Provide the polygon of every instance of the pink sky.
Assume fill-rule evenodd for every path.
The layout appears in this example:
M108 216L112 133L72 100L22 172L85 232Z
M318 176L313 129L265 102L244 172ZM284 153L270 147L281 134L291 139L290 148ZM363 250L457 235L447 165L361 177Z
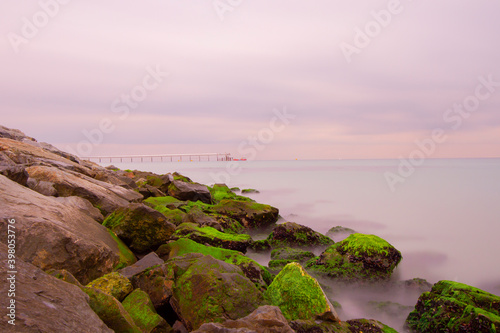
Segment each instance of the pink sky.
M407 157L420 147L414 142L432 139L432 132L440 128L447 138L437 143L427 157L500 157L500 80L500 26L498 1L480 0L472 2L445 0L437 2L411 1L346 1L242 0L239 5L228 7L226 0L204 1L68 1L41 0L37 1L5 1L0 4L0 51L2 55L0 82L1 125L20 129L38 139L81 154L229 152L236 156L263 159L388 158ZM471 112L447 111L457 104L472 103L478 101ZM347 60L341 46L347 44L358 49ZM356 31L372 27L371 36L356 38ZM293 115L284 122L276 117L275 110ZM137 97L126 104L121 97L132 93ZM170 75L150 76L155 68ZM213 5L222 3L226 11L218 13ZM375 15L384 18L383 26L374 19ZM486 88L483 81L489 78L493 82Z

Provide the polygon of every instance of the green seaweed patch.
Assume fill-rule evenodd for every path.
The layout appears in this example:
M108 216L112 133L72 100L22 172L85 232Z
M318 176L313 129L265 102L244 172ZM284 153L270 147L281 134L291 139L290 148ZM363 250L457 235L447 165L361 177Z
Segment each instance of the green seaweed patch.
M179 236L184 237L189 236L193 232L197 232L203 235L212 239L217 239L230 241L241 242L252 241L251 236L244 234L236 235L223 232L219 231L216 229L208 226L200 227L198 225L191 223L184 223L179 225L176 231L172 236L173 237ZM188 232L187 234L183 233L187 230Z
M165 206L169 204L176 203L181 203L183 202L171 196L166 196L162 197L149 197L142 202L153 208L157 206Z
M110 235L116 243L118 247L119 253L119 261L113 268L114 271L116 271L130 265L134 264L137 260L134 254L125 244L121 239L119 239L113 231L109 229L107 229Z
M371 256L378 254L386 256L390 255L389 254L389 250L394 247L386 241L379 237L375 235L370 235L355 233L350 235L344 240L338 243L337 244L343 248L347 252L356 256L364 254Z
M223 200L232 200L245 201L252 202L255 201L247 197L241 196L236 194L229 188L226 185L222 184L216 184L212 187L208 187L213 199L215 203L217 203Z
M241 192L244 194L259 193L261 192L255 189L251 189L251 188L249 189L243 189Z
M164 253L168 253L170 258L179 257L191 253L199 253L205 255L209 255L215 258L238 266L242 269L246 276L250 278L259 288L262 287L259 276L260 275L266 284L270 284L274 277L266 268L255 261L249 258L238 251L200 244L190 239L182 238L178 240L161 246L157 251L160 255Z
M297 263L290 263L282 269L264 294L264 296L271 304L279 307L287 320L314 319L318 315L334 311L326 297L317 280L312 277Z
M137 326L145 332L150 332L157 327L162 326L168 329L168 325L162 317L158 315L148 294L140 289L136 289L129 295L126 298L122 303L123 306L127 311L130 315Z

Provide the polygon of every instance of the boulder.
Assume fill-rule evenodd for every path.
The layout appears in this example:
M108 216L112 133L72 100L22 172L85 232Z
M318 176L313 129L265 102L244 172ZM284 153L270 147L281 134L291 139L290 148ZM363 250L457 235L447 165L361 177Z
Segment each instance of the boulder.
M147 184L144 185L138 188L138 193L140 193L145 199L151 197L164 197L166 194L155 187Z
M82 328L89 332L112 332L94 312L88 304L88 296L76 286L53 277L21 259L16 257L15 292L15 297L7 297L11 288L9 280L5 280L0 283L0 290L2 297L2 319L0 323L0 332L82 332ZM9 318L6 308L11 299L15 299L15 326L8 323ZM0 243L0 261L4 268L7 261L7 246ZM8 278L9 274L3 274L4 279Z
M368 333L398 333L397 331L390 327L380 322L375 320L361 319L355 319L353 320L348 320L347 323L351 332Z
M143 204L134 203L122 208L118 209L106 218L103 225L109 228L133 251L139 253L145 253L154 250L159 246L167 241L175 230L175 226L166 219L164 215L153 209Z
M164 260L158 257L158 256L155 252L151 252L135 263L131 265L120 270L119 273L125 277L129 279L138 274L152 267L163 264Z
M158 311L163 308L168 307L170 299L173 294L174 282L175 275L172 267L165 264L154 266L139 273L131 277L131 281L135 289L139 288L148 294L153 304L154 308Z
M187 238L201 244L208 244L215 247L219 247L227 249L239 251L245 254L247 247L253 242L250 236L246 234L237 235L221 232L211 227L200 227L193 223L183 223L177 227L177 229L171 237L172 240L176 240L182 238Z
M199 253L205 255L210 255L216 259L224 261L230 264L236 265L242 270L246 277L250 279L259 289L264 289L272 282L273 276L269 273L267 269L238 251L203 245L186 238L182 238L176 241L173 241L159 247L159 248L156 252L165 260L167 260L187 254L192 253Z
M240 333L245 332L268 333L293 333L295 332L290 326L278 307L272 306L261 306L249 315L243 318L236 320L228 320L222 323L206 323L202 325L194 332L199 333L205 332L206 333Z
M93 288L101 291L116 298L120 302L124 300L126 296L132 292L133 288L130 280L125 277L117 272L112 272L101 277L87 284L87 287Z
M254 202L254 200L244 196L236 195L227 185L223 184L216 184L209 188L209 189L212 195L212 200L213 198L214 203L218 203L223 200L234 200L243 201Z
M88 215L97 222L101 223L105 220L100 210L94 207L91 202L81 197L72 196L70 197L56 197L55 199L59 202L67 206L72 206L79 209L82 213L86 213Z
M253 202L234 200L223 200L212 208L213 212L219 214L227 216L236 220L242 224L246 229L256 229L269 227L277 222L279 214L279 210L271 206Z
M137 326L141 329L143 333L158 332L167 332L172 330L169 324L162 317L158 315L147 293L139 289L135 289L122 303L122 305L132 318Z
M306 226L291 222L286 222L276 226L268 238L269 243L273 248L288 247L310 248L319 247L325 247L334 244L333 240L317 232Z
M177 270L174 292L170 303L189 331L197 329L204 323L215 322L222 322L228 319L235 320L246 316L262 305L263 299L261 292L254 285L243 273L240 268L209 256L201 256L188 255L183 257L178 257L166 263L178 266Z
M326 236L332 239L337 242L342 240L349 236L349 235L357 232L352 229L340 226L330 228L326 234Z
M127 206L130 202L142 199L142 195L134 191L115 185L96 180L92 178L79 173L67 170L62 170L54 167L42 166L31 166L26 169L29 174L30 178L40 181L53 183L52 187L56 190L56 195L61 197L76 196L89 200L94 206L98 208L106 215L114 211L119 208Z
M389 279L393 271L402 258L401 253L386 241L377 236L356 233L350 235L348 238L331 246L322 253L319 258L312 259L306 264L306 268L314 273L333 278L349 283L375 282Z
M195 223L199 226L207 226L212 227L220 231L222 231L222 227L217 220L213 217L203 212L201 208L196 206L189 210L189 211L185 216L183 222Z
M2 197L2 204L0 208L0 216L11 219L15 219L17 247L17 253L18 257L44 270L55 269L66 269L74 275L81 283L85 284L111 271L120 260L118 244L112 238L107 229L82 212L80 209L62 204L52 197L47 197L20 185L0 175L0 197ZM0 230L5 236L7 233L7 223L1 223Z
M500 331L500 296L494 295L477 288L472 287L461 283L449 281L440 281L435 284L430 292L426 292L422 294L417 303L414 310L409 315L405 324L406 328L413 332L425 333L430 332L496 332Z
M297 262L301 264L305 264L309 260L315 257L315 256L312 252L286 247L284 248L280 248L272 250L271 255L271 259L268 264L269 268L277 272L288 264L293 262Z
M209 190L207 186L197 183L191 183L185 182L181 180L174 180L168 187L168 194L171 196L184 201L188 200L191 201L200 201L208 204L212 204L212 198Z
M264 294L265 298L273 305L278 306L287 320L297 320L302 319L306 320L313 319L321 319L336 322L340 320L333 307L316 279L312 278L298 263L291 263L284 267L281 271L275 278Z
M142 333L141 329L136 325L133 319L123 306L117 299L110 295L94 288L84 287L84 291L90 298L89 304L92 309L101 319L107 326L116 332L138 333Z
M0 174L18 183L23 186L27 186L27 183L29 176L27 172L24 167L18 165L2 166L0 164Z

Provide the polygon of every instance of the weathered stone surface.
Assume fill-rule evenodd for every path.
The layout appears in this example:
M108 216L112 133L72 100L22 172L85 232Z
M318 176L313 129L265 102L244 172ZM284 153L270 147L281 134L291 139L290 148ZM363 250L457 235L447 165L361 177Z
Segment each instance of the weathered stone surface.
M24 167L16 165L4 166L0 166L0 174L5 176L10 179L18 183L23 186L27 186L27 183L29 175L28 174Z
M171 259L180 256L191 253L199 253L205 255L210 255L216 259L224 261L228 263L236 265L242 270L246 277L250 279L259 289L264 289L271 283L273 278L266 268L262 266L255 261L249 258L238 251L203 245L189 239L182 238L176 241L173 241L161 246L156 252L165 260Z
M137 326L145 333L156 332L167 332L173 330L162 317L158 315L147 293L139 289L135 289L122 303L122 305L132 318Z
M107 326L116 332L138 333L142 332L120 302L114 297L94 288L85 287L84 291L90 298L89 304L92 309L101 319Z
M271 304L279 307L285 317L289 320L305 319L305 320L318 318L335 322L340 320L333 307L316 279L312 278L298 263L290 263L279 273L264 294L265 298L270 301Z
M175 231L175 226L167 220L164 215L153 209L143 204L134 203L122 208L118 209L105 219L103 225L109 228L133 251L139 253L144 253L155 250L162 244L168 241L170 237Z
M172 240L176 240L182 238L188 238L200 244L208 244L212 246L224 248L239 251L245 254L247 247L253 242L250 236L245 234L237 235L221 232L211 227L200 227L193 223L183 223L177 227L177 229L171 237Z
M166 264L164 264L151 268L133 276L131 279L134 288L139 288L148 294L154 306L157 310L168 305L173 292L175 275L173 269Z
M46 273L59 279L66 282L74 285L80 288L81 289L85 288L84 287L70 272L64 269L60 269L62 270L50 270L46 271Z
M212 199L211 194L207 186L202 184L194 183L189 183L179 180L174 180L168 187L168 194L180 200L199 201L209 204L212 204Z
M100 210L94 207L91 202L83 198L75 196L69 197L56 197L55 199L59 202L66 206L72 206L79 209L82 213L86 214L99 223L103 222L104 218Z
M17 257L16 262L16 280L15 303L15 326L10 325L6 316L9 299L7 296L10 288L6 275L2 273L2 283L0 283L2 318L0 322L0 331L7 332L112 332L92 310L88 303L88 296L80 290L77 286L67 283L45 273L36 267ZM7 267L7 246L0 243L0 260L2 267Z
M85 284L111 271L119 261L119 251L118 246L105 228L78 209L61 204L55 198L43 196L0 175L0 195L2 202L0 209L0 215L6 219L16 219L17 256L44 270L53 269L66 269L74 275L81 283ZM0 230L3 234L7 234L7 221L3 220L0 226Z
M67 170L62 170L54 167L40 166L32 166L25 169L29 174L30 178L40 181L50 182L56 191L56 195L61 197L76 196L84 198L90 201L93 205L101 210L104 214L108 214L119 208L127 206L130 202L142 199L142 195L134 191L126 189L122 187L99 181L85 175Z
M425 333L436 332L465 332L463 333L482 332L487 333L500 331L500 296L494 295L479 289L460 283L449 281L440 281L435 284L430 292L423 293L415 306L415 310L410 313L406 321L406 328L413 332Z
M189 331L196 329L204 323L213 322L220 322L230 319L236 320L249 314L262 304L263 300L261 292L255 286L243 273L239 267L217 260L210 256L188 256L176 258L168 262L172 265L177 265L176 282L171 302L172 306Z
M27 140L36 141L34 138L29 137L23 132L17 129L11 129L0 125L0 138L5 138L13 140L21 141L25 139Z
M286 222L276 226L268 238L269 243L273 248L286 247L292 247L309 248L321 246L325 247L334 244L333 240L317 232L306 226L291 222Z
M221 200L221 202L213 207L213 212L230 217L241 223L246 229L256 229L268 227L274 224L278 220L279 210L271 206L252 202L233 200Z
M290 326L278 307L274 306L261 306L249 315L246 317L236 320L228 320L222 323L206 323L200 326L200 328L194 332L199 333L203 332L210 333L241 333L245 332L268 333L293 333L295 332Z
M132 292L133 288L130 280L125 277L117 272L112 272L101 277L87 284L87 287L93 288L101 291L107 294L116 298L120 302L124 300L126 296Z
M119 269L119 273L129 279L138 274L152 267L163 264L164 260L161 259L155 252L151 252L138 261L134 264L126 267L120 270Z
M381 238L374 235L368 235L356 233L351 235L346 239L331 246L317 258L310 260L305 267L312 272L340 280L349 283L371 282L385 280L389 279L393 271L402 258L401 253L390 244Z

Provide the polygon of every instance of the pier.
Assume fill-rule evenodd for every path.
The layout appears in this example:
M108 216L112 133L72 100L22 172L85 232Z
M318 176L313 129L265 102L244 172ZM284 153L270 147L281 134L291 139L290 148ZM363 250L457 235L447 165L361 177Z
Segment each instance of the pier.
M175 154L129 155L101 156L91 156L79 157L82 159L95 162L110 162L108 163L117 162L172 162L215 161L232 161L233 159L230 153L195 153L191 154Z

